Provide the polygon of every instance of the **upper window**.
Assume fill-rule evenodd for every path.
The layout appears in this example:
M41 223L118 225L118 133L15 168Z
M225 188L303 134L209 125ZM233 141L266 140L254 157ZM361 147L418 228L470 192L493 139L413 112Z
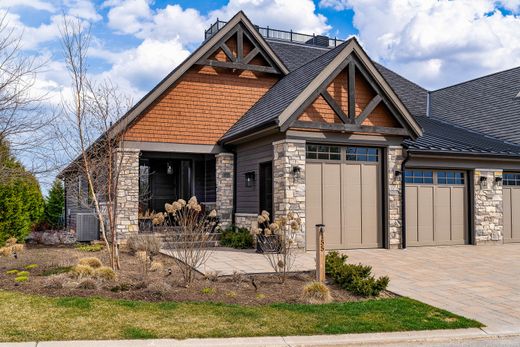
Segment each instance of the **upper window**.
M306 154L307 159L312 159L333 160L340 160L340 146L318 145L307 145Z
M350 161L357 161L378 162L378 148L360 147L347 147L346 159Z
M464 174L463 172L453 171L441 171L437 172L437 183L440 184L464 184Z
M510 186L520 186L520 173L504 173L503 176L503 185Z
M405 183L415 183L432 184L433 182L433 171L429 170L406 170L404 173Z

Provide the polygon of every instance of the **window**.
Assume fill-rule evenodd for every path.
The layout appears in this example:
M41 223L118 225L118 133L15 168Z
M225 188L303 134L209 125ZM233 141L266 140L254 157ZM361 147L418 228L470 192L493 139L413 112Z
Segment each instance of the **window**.
M336 146L320 145L307 145L306 156L307 159L312 159L333 160L340 160L340 147Z
M437 183L440 184L464 184L464 173L462 172L448 171L439 171L437 174Z
M520 173L504 173L503 176L503 185L510 186L520 186Z
M376 148L360 147L347 147L347 152L346 157L348 161L358 161L377 162L378 160L378 149Z
M427 170L406 170L404 174L405 182L406 183L415 183L432 184L433 182L433 171Z

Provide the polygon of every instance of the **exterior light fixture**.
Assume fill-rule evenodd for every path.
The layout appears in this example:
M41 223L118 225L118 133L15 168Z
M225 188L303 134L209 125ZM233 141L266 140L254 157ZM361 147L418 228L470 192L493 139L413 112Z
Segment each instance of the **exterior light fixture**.
M245 183L246 187L251 187L253 186L255 181L256 181L256 176L254 170L253 172L249 172L245 173Z
M300 178L301 176L301 167L297 166L293 166L292 171L293 177L296 178Z
M166 169L167 175L173 175L173 166L171 161L168 161L167 164L167 171Z
M401 176L402 172L399 170L395 170L395 177L398 178Z
M496 176L494 180L496 185L501 185L501 184L503 180L504 179L500 176Z
M480 176L479 181L481 189L485 189L483 188L487 187L487 177L485 176Z

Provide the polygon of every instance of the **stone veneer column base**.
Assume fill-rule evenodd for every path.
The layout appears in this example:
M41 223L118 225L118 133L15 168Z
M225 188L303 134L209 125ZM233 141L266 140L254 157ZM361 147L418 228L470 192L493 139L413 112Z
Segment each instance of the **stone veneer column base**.
M116 196L116 227L118 240L126 240L130 234L137 234L139 229L138 222L139 194L139 159L140 151L137 149L122 148L116 150L116 162L119 166L119 178Z
M301 219L302 232L296 237L297 245L301 248L305 247L305 176L306 150L305 141L301 140L287 139L273 142L274 157L273 162L273 208L274 218L287 215L290 211L297 214ZM295 167L299 167L299 174L295 175L293 171Z
M216 161L216 209L220 219L220 226L223 230L232 225L232 221L234 188L234 155L231 153L220 153L215 155Z
M496 244L503 244L503 193L502 184L495 183L495 177L502 177L502 169L476 169L474 175L474 205L475 241L477 245ZM486 177L485 183L481 184L480 177Z
M250 231L254 228L258 227L258 214L244 213L235 213L235 224L237 227L249 229Z
M387 162L388 196L388 216L389 248L394 249L402 247L402 204L402 177L395 177L395 170L401 171L404 158L404 149L400 146L390 146L387 150Z

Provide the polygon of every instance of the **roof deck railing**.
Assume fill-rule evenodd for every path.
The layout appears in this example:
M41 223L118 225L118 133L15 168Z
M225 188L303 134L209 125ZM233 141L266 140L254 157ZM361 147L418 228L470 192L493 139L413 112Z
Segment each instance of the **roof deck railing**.
M265 27L255 26L258 32L265 38L270 39L295 43L325 47L335 47L345 41L335 38L337 37L332 38L322 35L311 35L294 32L292 30L288 31L269 28L269 26ZM218 20L215 23L211 25L209 29L205 30L205 40L207 40L218 32L227 22Z

